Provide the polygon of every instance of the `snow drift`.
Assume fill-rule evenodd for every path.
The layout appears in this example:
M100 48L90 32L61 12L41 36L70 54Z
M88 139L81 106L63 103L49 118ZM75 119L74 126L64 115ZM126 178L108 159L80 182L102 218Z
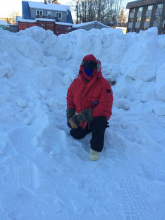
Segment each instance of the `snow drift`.
M111 219L115 220L142 219L163 219L165 214L164 207L165 198L164 194L165 188L165 151L164 147L165 139L165 36L158 36L156 27L149 29L138 34L134 33L123 34L121 30L106 29L86 31L82 30L74 31L66 35L55 36L51 31L46 31L38 27L33 27L15 34L0 29L0 184L1 188L0 197L0 219L6 220L25 219L45 220L64 219L74 220L81 219ZM66 124L66 93L70 84L78 74L79 66L84 56L91 53L102 62L102 71L105 78L111 82L114 94L113 115L109 121L110 126L105 133L105 145L98 162L94 163L88 160L91 134L79 141L73 139L69 134L69 129Z

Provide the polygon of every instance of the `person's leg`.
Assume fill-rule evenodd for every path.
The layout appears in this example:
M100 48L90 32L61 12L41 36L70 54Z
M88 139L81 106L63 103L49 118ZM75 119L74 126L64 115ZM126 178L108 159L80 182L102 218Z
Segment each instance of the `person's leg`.
M107 127L107 117L105 116L100 116L96 118L90 123L90 127L92 131L92 138L90 142L91 144L91 149L98 152L101 152L103 148L104 144L104 136L105 130Z
M70 135L74 137L76 139L80 139L85 137L86 135L87 134L91 132L90 128L89 130L88 128L88 124L85 129L82 129L80 126L76 129L71 129L70 131Z

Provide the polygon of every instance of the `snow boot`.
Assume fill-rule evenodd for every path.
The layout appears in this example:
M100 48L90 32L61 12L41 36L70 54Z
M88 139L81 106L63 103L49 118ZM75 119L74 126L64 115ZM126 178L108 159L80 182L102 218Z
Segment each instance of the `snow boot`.
M91 149L90 150L89 159L93 161L97 161L99 158L99 156L100 152L95 151Z

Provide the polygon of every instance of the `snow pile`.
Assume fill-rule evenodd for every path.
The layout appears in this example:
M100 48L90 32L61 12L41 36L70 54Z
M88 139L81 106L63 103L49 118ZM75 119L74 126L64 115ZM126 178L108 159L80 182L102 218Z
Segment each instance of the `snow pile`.
M107 220L112 219L122 220L129 219L163 219L165 214L164 207L165 198L164 194L165 188L165 151L164 147L165 137L165 36L158 36L156 27L137 33L124 34L119 30L107 29L86 31L82 30L74 31L66 35L55 36L51 31L46 31L38 27L33 27L15 34L0 29L0 184L1 188L0 195L0 219L6 220L23 219L47 220L62 219L88 219L92 220L103 219ZM113 115L109 121L110 127L105 130L105 145L100 157L96 163L89 161L89 154L91 133L81 140L74 140L69 134L69 129L66 124L66 99L67 89L78 73L81 62L84 56L92 53L101 61L103 75L112 85L114 96Z

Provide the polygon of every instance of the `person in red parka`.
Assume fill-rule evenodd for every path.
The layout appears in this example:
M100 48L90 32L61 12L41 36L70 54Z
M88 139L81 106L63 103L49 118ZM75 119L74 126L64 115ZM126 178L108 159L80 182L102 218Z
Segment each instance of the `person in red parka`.
M67 125L71 128L70 133L74 138L79 139L84 138L88 133L92 132L92 138L90 142L91 146L89 158L94 161L98 160L100 152L102 151L104 143L104 136L105 130L108 126L108 122L107 122L112 114L113 94L110 83L102 76L101 67L101 62L95 58L91 53L83 58L82 64L80 66L79 74L77 78L72 82L68 90L67 95Z

